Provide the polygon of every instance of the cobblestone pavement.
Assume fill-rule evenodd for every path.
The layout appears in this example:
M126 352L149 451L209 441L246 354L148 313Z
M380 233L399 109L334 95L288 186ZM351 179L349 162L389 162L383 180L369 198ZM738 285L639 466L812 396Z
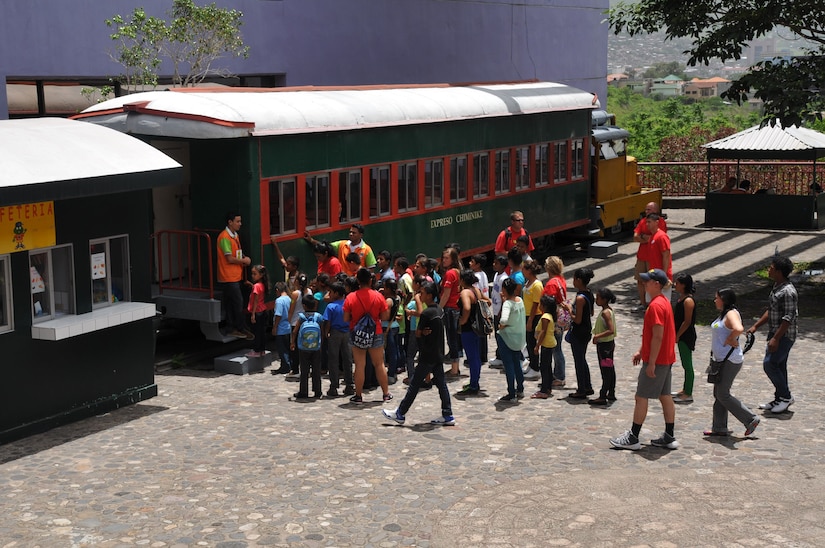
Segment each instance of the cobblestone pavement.
M652 401L639 452L612 450L607 440L630 427L637 370L628 360L638 346L641 316L630 312L635 292L630 274L636 245L625 242L609 260L566 257L568 282L576 266L589 265L597 272L592 286L609 285L621 299L616 308L620 334L616 352L618 401L609 408L596 408L564 398L576 384L568 348L568 386L546 401L525 399L512 406L495 405L505 390L504 376L486 366L481 377L482 396L455 400L456 427L435 427L427 422L440 413L436 392L421 392L403 427L380 420L380 390L365 394L366 405L355 408L344 398L299 402L289 400L298 385L267 373L247 376L219 375L211 371L175 370L157 374L158 398L0 447L0 546L206 546L227 547L264 546L822 546L825 520L825 412L825 382L820 374L825 349L820 320L804 320L790 359L791 387L796 401L788 414L759 413L762 423L751 438L743 438L744 428L731 418L733 437L704 439L700 432L710 426L712 394L702 375L709 347L707 326L699 328L695 403L677 406L676 434L682 446L674 452L646 445L663 428L660 405ZM691 271L700 282L700 300L725 284L745 292L763 284L750 275L778 248L796 261L825 259L825 234L818 232L707 230L700 227L701 211L672 209L669 216L676 271ZM761 369L761 338L734 384L734 393L752 408L772 397L772 388ZM600 383L593 348L588 354L595 387ZM680 386L684 374L678 363L674 368L674 390ZM398 402L404 386L393 386ZM450 384L457 392L463 380Z

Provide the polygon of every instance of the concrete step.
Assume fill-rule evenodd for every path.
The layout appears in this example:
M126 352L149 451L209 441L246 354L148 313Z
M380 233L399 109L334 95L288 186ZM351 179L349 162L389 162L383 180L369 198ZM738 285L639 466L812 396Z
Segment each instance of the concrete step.
M275 354L267 350L264 356L251 358L244 355L250 350L246 349L214 358L214 369L218 372L230 374L241 375L262 372L266 366L270 365L275 355Z

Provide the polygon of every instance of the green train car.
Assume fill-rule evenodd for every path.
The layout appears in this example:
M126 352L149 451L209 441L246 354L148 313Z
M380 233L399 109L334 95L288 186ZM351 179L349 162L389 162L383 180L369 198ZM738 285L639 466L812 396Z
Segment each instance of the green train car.
M346 238L349 226L356 222L366 226L365 239L376 252L383 249L439 256L444 243L460 242L463 255L492 250L497 235L508 223L511 210L523 210L533 239L599 222L591 176L594 169L593 111L599 107L595 95L558 83L524 82L511 84L376 86L350 88L196 89L140 93L110 100L90 108L77 118L132 134L166 152L185 167L187 183L177 188L154 191L155 273L162 290L171 280L195 290L211 283L214 257L208 258L208 236L222 229L226 211L238 210L243 218L242 237L246 253L276 272L281 272L271 241L274 236L284 254L299 256L304 272L315 271L315 259L302 237L307 229L315 239L332 241ZM165 244L157 238L163 233L187 235L198 242L170 239Z

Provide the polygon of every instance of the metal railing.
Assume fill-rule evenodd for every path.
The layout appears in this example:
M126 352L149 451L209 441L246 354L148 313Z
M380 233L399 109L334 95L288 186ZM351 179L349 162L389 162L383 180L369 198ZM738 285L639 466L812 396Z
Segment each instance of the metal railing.
M787 195L811 195L811 185L814 180L814 164L810 162L742 161L738 163L734 161L712 161L710 165L710 190L722 187L729 177L733 176L740 180L751 180L751 191L773 188L776 194ZM661 188L664 196L691 196L704 195L708 190L708 162L638 162L638 176L640 186L650 188ZM816 181L825 187L825 164L816 164Z
M174 230L164 230L152 234L150 237L154 244L151 258L153 273L156 262L157 270L157 279L160 295L165 289L203 293L207 294L210 299L214 299L214 269L212 239L208 233L200 231Z

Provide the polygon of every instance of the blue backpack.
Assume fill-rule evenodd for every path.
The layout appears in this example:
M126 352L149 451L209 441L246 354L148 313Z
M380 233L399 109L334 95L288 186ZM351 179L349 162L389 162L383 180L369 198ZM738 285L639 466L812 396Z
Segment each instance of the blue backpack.
M321 348L321 328L319 323L322 318L317 312L313 312L309 317L300 312L299 317L302 321L298 331L297 342L298 349L304 351L319 351Z

